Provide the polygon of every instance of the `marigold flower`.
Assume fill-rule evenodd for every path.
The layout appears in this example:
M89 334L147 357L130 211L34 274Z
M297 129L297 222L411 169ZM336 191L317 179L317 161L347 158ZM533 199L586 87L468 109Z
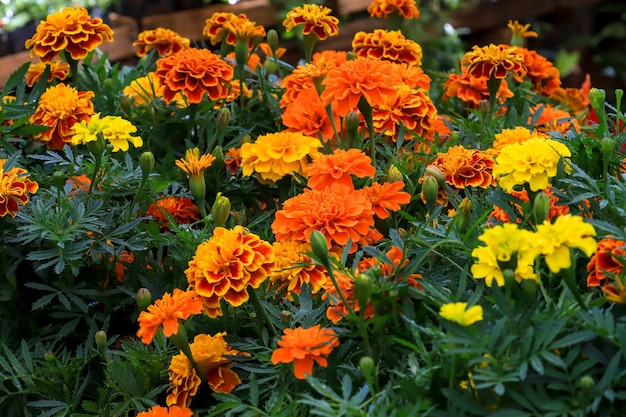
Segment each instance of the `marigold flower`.
M522 185L528 183L532 191L542 190L548 187L550 179L556 176L559 162L561 158L565 158L566 167L571 153L567 146L555 140L534 137L522 143L514 143L503 147L496 159L496 163L493 169L493 175L498 182L499 186L508 191L512 190L516 185Z
M255 173L263 180L277 181L287 175L303 174L308 161L309 156L314 158L319 154L318 150L322 145L319 139L295 132L284 131L275 133L269 133L258 137L254 143L245 143L241 146L242 170L244 176L249 176Z
M215 45L223 40L228 44L234 46L236 43L237 38L247 40L249 49L252 47L256 38L263 38L266 34L265 29L261 26L257 26L255 22L249 20L245 14L236 15L229 12L216 12L210 18L206 19L203 31L203 35L209 37L211 44Z
M444 101L451 97L456 97L468 104L470 108L477 109L483 100L489 100L489 93L487 85L487 79L483 78L476 78L470 75L466 68L462 68L462 74L451 73L444 85L444 93L442 97ZM508 87L506 80L502 79L496 95L496 99L500 104L504 103L507 99L513 97L513 92Z
M311 89L317 90L318 85L324 80L329 71L346 61L345 56L339 53L327 54L321 54L319 53L314 55L311 62L303 65L299 65L288 75L282 80L281 87L285 89L280 101L280 107L284 108L297 99L302 92Z
M37 140L46 143L49 149L62 149L65 144L70 142L73 133L72 128L76 122L89 120L90 116L94 114L94 108L93 104L90 100L94 97L94 93L90 91L80 92L74 88L63 84L60 84L50 87L41 95L38 106L34 114L30 115L30 123L46 126L51 128L43 132L36 133L33 137Z
M473 46L472 51L467 52L461 59L461 65L467 68L468 74L474 78L481 78L488 79L492 76L499 79L505 78L510 71L518 80L525 75L527 70L524 64L524 58L517 48L502 44L498 45L491 44L484 47Z
M83 59L104 41L112 42L113 38L113 30L99 18L91 18L87 10L81 7L67 7L60 11L48 14L45 21L40 22L33 37L25 41L25 49L31 49L31 57L38 55L43 63L49 63L62 51L69 53L72 59L77 60Z
M343 248L352 239L351 252L355 252L359 241L369 233L369 229L374 225L373 210L367 195L361 190L355 190L348 186L338 183L321 190L305 189L303 193L285 201L282 209L277 211L272 227L274 233L277 240L285 240L290 239L298 241L308 242L312 230L319 230L326 238L329 248L335 244Z
M550 97L561 86L560 72L549 60L535 51L519 47L518 52L522 54L524 58L524 64L527 69L525 77L530 80L533 86L533 90L538 94Z
M474 305L467 309L467 303L463 302L457 302L455 303L448 303L441 306L439 314L444 319L455 322L463 326L468 326L483 319L483 308L479 305Z
M232 80L234 72L234 68L217 55L206 49L190 48L170 56L159 59L156 64L157 68L155 73L163 87L163 98L168 104L175 100L178 93L183 93L188 102L196 104L201 102L205 93L211 101L223 100L228 94L229 86Z
M224 161L227 170L230 174L232 176L236 175L237 171L242 165L242 160L241 153L239 148L231 147L233 148L229 148L224 157Z
M287 12L285 20L282 23L288 33L292 31L296 26L303 25L303 34L306 35L313 33L321 40L325 40L330 36L336 36L339 30L338 26L339 20L335 17L329 15L333 11L327 7L315 4L304 4L301 6L294 7L291 11Z
M198 147L186 150L185 158L181 158L175 161L176 166L180 169L190 178L198 178L203 176L204 170L211 166L215 158L213 155L209 154L200 155Z
M85 174L81 174L79 175L75 175L67 179L66 183L72 183L72 189L70 195L75 195L78 190L85 193L89 192L90 187L91 183L91 179Z
M7 171L4 170L5 159L0 159L0 217L4 217L8 214L12 217L16 217L16 213L20 211L20 207L27 204L29 200L29 194L35 194L39 188L38 183L29 179L27 174L27 170L15 166Z
M495 138L491 148L487 149L485 152L493 157L497 157L499 154L502 148L510 144L517 143L522 143L532 138L538 137L547 138L547 135L541 132L534 132L525 127L519 126L512 128L505 128L499 133L495 134Z
M596 250L596 241L592 236L596 235L594 227L589 223L584 222L582 217L567 214L562 216L557 217L553 224L548 220L542 224L537 226L537 230L535 234L536 244L540 251L545 257L546 262L550 270L555 273L563 269L568 269L571 265L570 248L578 248L588 257L592 255Z
M587 266L588 273L587 280L587 286L599 286L610 280L614 277L621 275L624 269L624 266L617 257L622 257L626 256L626 242L612 237L606 237L597 242L596 251L590 259Z
M352 177L353 175L359 178L372 177L376 174L371 158L359 149L352 148L347 150L335 149L331 155L322 154L313 159L311 163L307 165L305 172L309 177L307 184L311 189L324 189L333 184L342 184L354 188Z
M123 94L131 99L131 103L137 105L142 105L152 103L157 98L162 98L164 88L160 83L154 72L148 72L145 76L137 78L124 88L122 92Z
M407 19L416 19L420 17L420 12L416 5L416 0L373 0L367 9L371 17L385 18L394 13L395 12Z
M53 59L49 64L43 62L31 63L26 73L25 78L26 85L29 87L33 87L42 77L47 68L50 67L50 71L46 81L50 83L56 80L62 81L66 79L70 71L70 65L57 59Z
M530 30L531 23L523 25L517 20L511 21L510 19L507 26L512 32L512 36L523 37L538 37L538 33Z
M371 34L363 31L355 33L352 43L352 47L354 54L358 57L387 60L396 63L404 63L416 66L421 66L422 61L422 47L416 42L404 37L401 31L390 31L382 29L376 29Z
M401 191L405 185L403 181L397 181L395 182L385 182L381 184L377 182L373 182L371 186L366 186L363 189L368 196L375 214L379 219L387 219L390 215L389 211L394 212L400 210L400 205L407 204L411 201L411 196L408 192Z
M332 329L321 328L319 324L308 328L304 328L300 327L293 329L288 328L283 331L283 335L278 342L278 348L272 353L271 360L274 365L281 363L294 363L294 373L297 379L305 379L307 375L312 375L314 362L323 367L327 367L327 357L339 343L336 333Z
M353 278L339 272L334 272L335 278L339 289L349 305L345 305L334 284L331 280L327 280L324 286L324 291L321 299L329 301L329 305L326 311L326 316L332 323L337 324L344 317L349 314L350 310L363 316L364 319L369 319L375 316L373 307L369 301L365 307L360 305L354 292L355 282Z
M323 267L312 262L311 257L306 253L312 250L310 244L298 241L288 240L283 240L272 243L275 255L274 260L274 266L270 275L270 286L275 288L279 291L287 290L287 298L292 299L292 294L299 294L303 284L310 286L312 294L316 294L323 286L327 279L327 276Z
M321 95L324 107L332 103L337 114L343 117L349 112L355 109L362 97L372 107L385 105L385 96L395 94L395 87L400 81L397 73L393 71L393 65L390 61L377 60L366 58L356 58L329 70L322 84L325 88Z
M581 88L558 88L552 93L551 98L561 102L563 104L568 108L569 112L577 118L586 112L590 105L589 94L591 83L589 74L587 74Z
M538 104L530 108L531 115L529 116L528 123L534 126L538 131L546 133L553 132L557 132L565 135L569 130L574 129L578 132L580 132L580 124L569 112L555 108L550 105ZM535 115L539 113L538 117Z
M549 210L547 220L551 220L556 217L569 213L569 207L566 205L558 205L559 200L558 196L554 195L550 188L547 188L541 191L549 197ZM495 219L504 223L512 221L510 217L502 208L494 205L493 210L489 217L489 221ZM528 194L525 188L520 191L512 190L508 193L524 202L529 202ZM517 204L511 204L512 209L519 214L516 221L519 225L522 221L523 210L521 206Z
M154 406L147 411L138 413L136 417L192 417L193 413L190 409L186 408L182 408L175 405L168 408L160 406Z
M437 158L432 164L440 169L445 176L445 179L448 184L458 189L462 189L468 186L487 188L495 184L493 177L494 160L491 156L477 149L467 149L460 145L448 149L445 153L439 153Z
M241 305L249 299L247 287L257 288L269 276L274 264L274 251L271 244L262 240L256 235L247 231L241 226L235 226L235 229L215 228L213 237L199 245L194 256L185 272L190 286L202 298L205 313L214 318L222 315L220 304L221 298L236 308Z
M153 50L156 50L159 57L163 57L175 54L190 47L190 39L180 36L176 31L161 27L153 29L145 30L138 34L137 40L133 42L133 46L139 47L136 53L139 58L147 54Z
M404 267L409 263L409 259L405 257L402 249L396 246L394 246L385 252L385 259L364 256L359 262L357 268L357 273L363 273L371 268L377 268L380 272L380 276L390 280L396 276L398 270ZM404 279L409 286L421 288L421 287L417 280L423 277L419 274L415 273L406 278L401 277L398 279Z
M398 85L406 85L411 88L416 89L416 88L421 89L425 92L429 91L432 79L428 76L420 66L412 65L405 63L397 63L392 66L394 70L399 76L402 82Z
M317 91L313 85L299 92L293 101L286 105L281 115L282 123L287 127L287 131L300 133L312 137L320 135L323 141L328 142L333 140L335 133L332 122L328 115L327 109L324 107ZM340 120L338 115L333 114L335 126L340 126Z
M611 283L606 284L602 287L602 291L604 292L606 300L615 303L626 304L626 284L621 276L617 276Z
M169 221L165 214L172 216L177 224L188 224L200 220L200 213L197 207L190 198L184 197L178 197L172 196L162 198L151 204L146 212L146 216L154 219L159 223L162 231L168 229Z
M82 145L97 140L98 134L102 134L105 140L113 146L113 153L120 150L127 151L129 148L129 141L135 147L139 147L143 145L143 141L141 137L132 136L131 134L137 131L137 128L129 121L118 116L106 116L100 119L100 113L92 115L89 120L76 123L72 126L72 130L73 134L71 140L71 145Z
M172 294L167 292L163 294L162 298L148 307L146 311L142 311L138 316L139 328L136 335L141 338L143 344L150 344L161 326L163 327L163 333L167 337L178 333L179 325L178 320L186 320L191 314L199 314L202 310L202 303L194 291L185 291L175 288Z
M539 280L533 268L534 260L538 254L533 245L535 237L533 232L523 229L519 229L516 224L506 223L485 230L478 239L487 245L475 248L471 254L476 260L472 266L471 271L475 279L485 279L486 286L492 286L494 280L501 288L505 283L503 271L507 269L514 272L515 278L518 283L525 279Z
M209 386L214 392L223 393L229 393L242 382L239 377L231 368L232 361L225 357L249 354L238 351L229 346L224 339L225 331L212 336L204 334L196 335L190 346L191 353L197 366L198 374L187 357L182 353L174 356L168 369L170 383L166 402L170 407L176 405L182 407L188 407L196 394L203 380L207 382Z

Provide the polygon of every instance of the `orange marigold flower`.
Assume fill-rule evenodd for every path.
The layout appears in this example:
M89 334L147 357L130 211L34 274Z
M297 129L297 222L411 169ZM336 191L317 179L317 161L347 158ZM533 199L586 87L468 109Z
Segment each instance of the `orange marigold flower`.
M319 134L324 142L332 141L335 135L333 125L315 87L312 85L297 94L294 100L285 106L284 110L281 115L282 122L287 127L286 131L302 133L307 136L315 137ZM340 121L339 116L333 113L335 126L340 126Z
M626 284L621 276L616 276L612 283L605 284L602 288L602 290L605 294L606 300L615 303L626 304Z
M228 44L234 46L236 42L237 38L248 40L248 48L252 47L256 38L261 38L266 35L265 30L262 26L257 26L255 22L249 20L245 14L236 15L229 12L216 12L210 18L206 19L203 31L203 35L209 37L211 44L215 45L223 40Z
M376 29L371 34L363 31L355 33L352 43L352 48L355 56L359 57L386 60L397 63L404 63L416 66L421 66L422 54L422 47L416 42L404 37L401 31L390 31L382 29Z
M397 13L407 19L416 19L420 17L420 12L416 5L416 0L375 0L368 6L367 10L371 17L385 18L394 13Z
M0 159L0 217L5 217L8 213L11 217L15 217L16 213L20 211L20 207L27 204L29 199L29 194L35 194L39 188L38 183L29 179L25 169L16 167L11 168L7 171L4 170L5 159Z
M321 40L325 40L330 36L336 36L338 33L338 25L339 21L336 17L330 16L331 9L327 7L315 4L303 4L305 5L295 7L285 15L286 17L282 24L285 26L286 31L289 32L299 25L303 25L303 34L306 35L313 33Z
M267 278L273 267L274 259L274 251L271 244L262 240L256 235L249 232L241 226L235 226L235 229L215 228L213 237L199 245L194 256L185 272L190 286L202 298L205 313L214 318L222 315L220 300L223 299L231 305L236 307L241 305L249 299L247 287L257 288Z
M399 85L395 90L394 94L390 94L383 97L383 105L372 106L374 131L380 133L396 141L399 131L401 125L405 130L419 136L428 136L430 132L434 130L434 122L437 117L437 111L435 106L429 96L422 90L410 88L408 85Z
M487 85L487 79L483 78L476 78L471 76L465 68L462 68L462 74L451 73L444 85L444 93L442 97L445 100L451 97L456 97L468 104L472 108L477 109L481 101L485 100L489 100L489 93ZM504 103L506 100L514 95L512 91L508 89L508 85L505 80L502 80L499 89L496 94L497 99L499 103Z
M359 178L372 177L376 174L371 158L359 149L352 148L347 150L338 149L334 150L332 154L328 155L322 154L317 157L306 167L305 172L309 177L307 185L313 189L323 189L327 188L333 184L342 184L354 189L352 178L353 175Z
M237 171L242 165L242 160L241 153L239 148L233 147L229 148L224 157L224 162L227 170L230 174L232 176L236 175Z
M400 63L393 66L394 70L399 76L401 80L400 85L406 85L412 88L419 88L428 91L430 87L431 79L420 66L412 65L405 63Z
M29 87L33 87L42 77L49 65L50 71L47 78L47 82L50 83L56 79L62 81L66 79L70 71L70 65L57 59L53 59L49 64L43 62L31 63L26 73L25 78L26 85Z
M327 357L339 343L336 333L332 329L322 328L318 324L308 328L304 328L300 327L293 329L288 328L283 331L283 335L278 342L278 348L272 353L271 360L274 365L281 363L294 363L294 373L297 379L305 379L307 375L312 375L314 362L323 367L327 366Z
M561 85L560 72L549 60L535 51L520 47L516 50L523 55L525 68L527 68L527 72L525 76L533 85L533 90L538 94L550 97Z
M534 126L538 131L546 133L553 132L557 132L565 135L569 130L574 129L578 132L580 132L580 125L577 119L572 116L569 112L555 108L551 105L545 104L538 104L530 108L531 115L529 117L528 123Z
M163 296L152 305L148 307L147 311L142 311L138 316L139 328L137 335L145 345L151 343L161 325L166 338L178 333L179 325L178 320L186 320L191 314L199 314L202 310L202 303L194 291L185 291L175 288L172 294L165 292Z
M230 103L240 98L242 93L241 84L240 80L232 80L231 83L230 89L227 96L224 98L224 103ZM254 91L249 88L244 81L243 88L243 96L246 98L252 98L254 95ZM215 108L218 109L222 107L222 103L216 103Z
M352 239L351 253L356 252L358 241L369 233L369 229L374 225L373 209L367 195L361 190L354 190L350 187L343 184L336 183L322 190L305 189L303 193L285 201L282 209L277 211L272 227L274 233L277 240L285 240L290 239L299 241L308 242L312 231L319 230L326 238L329 247L336 245L343 247Z
M191 353L197 366L198 374L186 355L181 353L173 357L168 371L169 375L169 385L166 403L171 406L189 407L192 397L196 395L202 381L206 381L212 390L219 393L230 393L241 381L238 375L232 370L231 361L227 356L248 355L247 353L238 351L229 346L224 339L225 331L212 336L204 334L196 335L190 346Z
M400 210L400 205L407 204L411 201L411 196L408 192L401 191L405 185L403 181L397 181L395 182L385 182L381 184L377 182L373 182L371 186L364 187L363 189L368 196L373 208L374 212L378 218L385 219L390 216L389 211L394 212Z
M312 251L310 244L301 241L285 240L273 242L274 253L275 251L274 266L270 275L270 287L276 287L278 292L286 290L288 299L293 299L292 294L299 294L303 284L310 286L312 294L316 294L327 280L327 276L323 267L312 262L311 257L306 253Z
M587 286L598 286L602 285L623 273L624 265L617 257L622 257L626 256L626 242L612 237L607 237L597 241L597 250L590 259L587 268L588 275L587 278Z
M181 158L175 161L176 166L180 169L190 178L197 178L202 177L204 170L211 166L213 162L216 158L210 154L205 154L200 156L198 147L186 150L185 158Z
M67 179L66 183L72 183L72 189L70 195L75 195L78 190L85 193L89 192L89 190L91 183L91 179L85 174L81 174L79 175L75 175Z
M113 38L113 30L99 18L91 18L85 8L79 7L66 7L60 11L48 14L45 21L40 22L33 37L25 41L25 49L31 49L31 57L38 55L43 63L49 63L62 51L69 53L72 59L77 60L83 59L104 41L112 42Z
M589 97L589 93L591 86L590 76L587 74L581 88L558 88L552 93L551 97L565 105L573 115L577 118L586 112L590 104Z
M528 128L520 126L504 129L499 133L495 134L495 139L491 148L487 149L485 152L495 158L498 156L503 147L515 143L522 143L530 139L537 137L547 137L547 135L541 132L531 132Z
M175 405L169 408L160 406L155 406L144 412L137 413L137 417L192 417L193 413L190 409L186 408L182 408Z
M353 60L348 61L341 65L331 69L322 83L325 88L321 95L324 107L332 103L337 114L343 117L349 112L356 108L362 97L372 107L384 105L386 95L395 94L395 87L400 81L397 73L393 71L393 64L388 61L357 57Z
M321 83L325 78L328 72L339 65L333 58L341 59L334 55L321 55L315 54L311 62L303 65L299 65L288 75L283 80L281 86L285 90L280 100L280 107L284 108L297 99L302 92L313 88L317 91L317 84Z
M75 123L82 121L88 121L91 115L95 113L93 104L90 100L94 97L94 93L90 91L80 92L74 88L63 84L59 84L54 86L49 87L41 96L35 113L30 116L30 123L49 127L49 129L43 132L36 133L33 137L37 140L47 144L48 148L53 149L62 149L65 144L71 142L71 139L74 134L72 128Z
M133 42L133 46L138 46L139 48L136 53L139 58L147 54L153 50L157 50L158 56L163 57L175 54L190 47L190 39L181 36L175 31L161 27L158 27L154 29L145 30L138 34L137 40Z
M167 215L171 216L177 224L188 224L200 220L200 213L198 208L190 198L172 196L162 198L151 204L146 212L146 216L155 219L160 225L162 230L168 229L169 223Z
M408 265L409 261L404 255L402 249L396 246L394 246L386 252L384 258L380 259L372 257L365 257L360 260L357 267L357 272L362 273L371 268L378 268L380 271L380 275L388 280L394 278L398 270ZM406 282L409 286L422 288L421 287L417 280L422 278L421 274L413 273L406 280Z
M487 188L495 184L492 173L495 163L493 158L484 152L476 149L467 149L460 145L448 149L445 153L438 153L438 157L432 164L440 169L445 176L446 182L450 185L458 189L462 189L468 186Z
M135 79L127 86L123 89L122 93L131 99L131 103L135 105L143 105L153 103L158 98L163 98L164 87L156 76L155 72L151 71L144 76ZM185 104L184 96L179 93L175 99L178 104Z
M347 55L348 55L346 51L341 51L328 49L323 51L315 52L312 56L312 60L311 62L321 67L334 67L342 64L347 61Z
M550 221L554 218L561 215L568 214L570 211L568 205L559 205L559 198L554 194L550 188L547 188L541 191L549 197L549 211L546 220ZM495 219L503 223L511 222L511 217L500 207L494 205L493 211L490 215L488 221ZM519 199L523 202L529 202L528 194L525 188L520 191L511 190L507 193ZM520 213L516 220L517 223L521 224L523 217L523 209L519 204L511 203L510 205L515 213Z
M327 280L324 286L324 291L321 299L329 301L329 305L326 311L326 316L332 323L336 324L344 317L349 314L350 309L356 313L360 314L366 319L374 318L374 309L369 301L365 307L360 305L354 292L355 282L353 278L340 272L334 272L339 289L350 306L345 305L334 284L331 280Z
M308 161L309 156L314 158L319 154L318 150L322 145L319 139L295 132L283 131L259 136L254 143L244 143L241 147L243 176L250 176L254 172L263 180L275 182L287 175L303 174Z
M498 45L491 44L484 47L473 46L472 51L467 52L461 59L461 65L467 68L467 72L474 78L480 78L489 79L492 75L496 78L501 79L505 78L510 71L517 79L521 79L526 73L526 68L524 64L524 56L519 52L518 48L502 44Z
M169 104L175 99L178 93L183 93L189 103L200 103L205 93L212 102L225 98L228 94L229 87L234 73L232 66L218 56L207 49L190 48L170 56L159 59L156 64L157 68L155 73L164 88L163 93L164 100Z

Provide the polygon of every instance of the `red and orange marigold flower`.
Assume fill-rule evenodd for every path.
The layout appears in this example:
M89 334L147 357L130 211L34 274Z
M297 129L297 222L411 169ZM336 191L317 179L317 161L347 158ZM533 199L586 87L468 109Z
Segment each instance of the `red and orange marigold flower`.
M147 311L142 311L139 315L138 319L139 327L137 334L145 345L152 342L159 328L163 327L163 333L167 337L177 334L179 329L179 320L186 320L189 316L201 313L202 309L202 303L194 291L185 291L175 288L172 294L165 292L161 298L147 308Z
M245 14L241 14L237 15L229 12L216 12L210 18L206 19L203 31L203 35L209 37L211 44L215 45L223 40L228 44L234 46L237 39L245 39L248 43L249 49L253 46L256 39L260 39L266 35L265 30L262 26L256 25L255 21L250 21Z
M525 77L532 83L534 91L538 94L550 97L560 88L561 82L559 70L546 58L535 51L524 48L517 48L518 52L522 54L524 58L524 64L527 69Z
M161 27L147 30L140 32L137 39L132 45L138 47L138 49L136 53L139 58L149 53L153 50L156 50L159 57L163 57L175 54L190 47L190 39L181 36L175 31Z
M314 362L323 367L328 365L327 358L334 348L339 345L339 341L333 329L323 328L318 324L308 328L299 327L294 329L287 328L283 331L283 335L278 342L278 348L272 353L271 360L273 364L294 362L294 373L297 379L306 379L306 375L312 375Z
M193 413L190 409L186 408L182 408L175 405L169 408L165 407L159 406L154 406L148 410L137 414L137 417L192 417Z
M491 44L484 47L473 46L472 50L468 52L462 57L461 64L473 78L481 78L488 79L492 76L499 79L505 78L509 72L513 73L515 78L520 79L526 74L527 70L524 61L524 55L518 51L518 48L502 44L498 45Z
M358 57L387 60L396 63L405 63L410 65L421 66L422 54L422 49L420 45L414 41L404 37L401 31L390 31L382 29L376 29L371 34L363 31L355 33L352 43L352 47L354 54Z
M167 215L171 216L177 224L188 224L200 220L200 213L198 208L190 198L171 196L162 198L151 204L146 213L146 216L156 220L160 225L162 230L168 230L169 221Z
M66 7L60 11L46 15L46 20L40 22L33 37L25 41L25 49L31 49L31 56L39 56L42 62L49 63L62 52L66 52L74 60L83 59L104 41L113 41L113 30L99 18L91 18L87 10L81 7Z
M354 188L352 179L352 175L361 178L374 176L376 171L369 156L359 149L352 148L347 150L338 149L334 150L332 154L327 155L323 154L317 157L306 167L305 172L309 177L307 185L313 189L323 189L327 188L333 184L342 184L349 187Z
M451 97L456 97L465 102L469 107L477 109L482 100L489 100L489 93L487 85L487 79L483 78L476 78L470 75L466 68L462 68L462 74L451 73L444 85L444 93L442 97L444 101ZM500 86L496 94L496 100L500 103L504 103L508 98L513 97L513 93L508 87L506 80L501 80Z
M163 98L169 104L175 99L178 93L183 93L189 103L200 103L206 93L209 100L216 101L227 97L234 72L233 67L207 49L190 48L170 56L162 58L157 61L157 69L155 73L163 87Z
M261 239L241 226L235 226L234 230L220 227L215 228L213 237L199 245L194 256L188 265L186 273L190 288L194 290L202 300L205 313L213 318L223 315L220 302L222 299L234 307L242 305L249 297L247 287L258 288L261 283L266 280L274 265L274 251L271 244Z
M274 253L275 251L274 266L270 275L270 286L275 288L279 292L284 290L288 299L293 299L292 294L299 294L303 284L309 286L312 294L316 294L327 280L327 276L323 267L312 262L311 257L306 253L312 251L310 244L304 242L291 240L282 240L273 243Z
M294 7L291 11L287 12L283 25L288 33L298 26L303 26L303 34L308 35L312 33L316 35L320 40L324 40L331 36L336 36L339 30L338 25L339 21L336 17L330 16L331 9L327 7L315 4L304 4L301 6Z
M8 214L13 218L20 211L21 207L27 204L29 200L29 194L35 194L39 188L38 183L29 179L25 169L16 167L11 168L7 171L4 170L5 159L0 159L0 217L4 217Z
M492 157L484 152L476 149L467 149L460 145L458 145L448 149L445 153L439 153L437 158L432 164L440 169L444 175L447 183L452 186L458 189L462 189L469 186L476 187L487 188L495 184L493 176L493 168L495 163Z
M367 10L372 17L385 18L395 13L399 14L406 19L415 19L420 16L420 12L416 5L416 0L375 0L368 6Z
M554 132L565 134L570 130L574 129L578 132L580 132L580 125L577 119L575 118L567 111L555 108L551 105L538 104L530 108L531 115L529 116L528 123L533 125L537 131L545 133Z
M75 123L82 121L88 121L94 113L94 105L90 100L94 97L94 93L90 91L79 91L72 87L62 84L49 87L40 97L38 106L34 114L30 115L30 123L49 127L47 131L36 133L34 136L35 140L46 143L49 149L62 149L65 144L70 142L74 133L72 129Z
M612 237L607 237L597 241L597 250L590 259L587 268L588 273L587 280L587 286L602 286L612 282L614 277L621 275L624 269L624 265L621 261L617 259L617 256L626 257L626 242Z
M43 76L49 65L50 71L46 81L50 83L56 80L62 81L66 79L70 71L70 65L57 59L53 59L49 64L43 62L31 63L26 73L25 78L26 85L29 87L33 87Z

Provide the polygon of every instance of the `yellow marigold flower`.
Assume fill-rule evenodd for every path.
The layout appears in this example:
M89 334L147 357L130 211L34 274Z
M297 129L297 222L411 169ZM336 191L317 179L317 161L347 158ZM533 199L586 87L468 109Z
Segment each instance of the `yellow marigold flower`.
M479 305L474 305L467 309L467 303L463 302L458 302L454 303L450 303L442 305L438 314L444 319L455 322L463 326L468 326L483 319L483 308Z
M33 194L37 192L39 187L38 183L29 179L26 170L22 168L14 167L5 172L4 167L6 159L0 159L0 217L4 217L8 214L15 218L16 213L20 211L20 207L26 204L29 201L28 194Z
M247 353L238 351L229 346L224 339L225 331L212 336L204 334L196 335L194 340L190 345L190 349L198 370L198 374L187 357L182 353L174 356L168 369L169 377L169 386L166 401L168 406L177 406L185 408L189 407L193 396L195 396L202 382L206 381L211 389L215 392L224 393L230 393L241 381L238 375L232 370L231 361L227 356L248 355Z
M566 214L557 217L553 224L546 220L543 224L537 226L536 237L536 244L540 251L545 257L546 263L551 271L555 273L563 269L568 269L571 265L570 249L574 248L578 248L588 257L592 255L596 250L597 245L595 239L591 236L596 236L596 232L593 226L589 223L584 222L583 217Z
M355 34L352 43L352 48L355 56L366 58L382 59L397 63L405 63L410 65L421 66L422 61L422 47L416 42L404 37L401 31L390 31L382 29L377 29L370 33L360 31Z
M492 156L496 157L505 146L515 143L523 143L530 139L537 137L545 138L548 136L541 132L531 132L528 128L520 126L504 129L499 133L495 134L495 139L491 147L484 152Z
M25 76L26 85L29 87L33 87L42 77L48 66L50 67L50 71L47 80L50 83L56 79L60 81L65 80L70 71L70 65L57 59L53 59L49 64L43 62L31 63Z
M211 166L216 157L210 154L205 154L200 157L199 152L199 148L188 149L186 152L185 158L180 158L175 162L176 166L182 170L189 178L197 178L202 176L205 169Z
M262 240L256 235L249 232L240 225L231 230L219 227L215 228L213 237L199 245L194 256L185 272L190 286L202 298L205 313L213 318L222 315L220 300L224 300L233 306L239 306L248 300L249 296L247 289L248 285L256 289L269 276L274 264L274 251L271 244Z
M519 229L516 224L506 223L485 230L478 239L487 246L480 246L474 249L471 254L476 260L472 266L471 271L475 279L485 279L486 286L492 286L494 279L499 287L505 285L503 270L508 269L514 272L516 281L520 282L525 279L539 280L533 269L534 261L537 255L537 249L532 245L535 237L533 232L523 229Z
M295 7L286 14L286 18L283 22L287 32L289 32L299 25L303 25L303 34L306 35L313 33L321 40L325 40L330 36L336 36L338 33L338 24L339 22L337 18L329 15L332 10L327 7L315 4L304 4L303 6Z
M161 85L158 77L156 77L155 72L152 71L142 77L137 78L131 82L128 86L123 89L122 93L126 96L132 99L131 103L137 105L149 104L157 98L162 98L164 87Z
M137 41L133 42L133 46L138 46L137 56L141 57L147 54L153 50L157 50L158 56L161 57L168 56L190 47L190 39L181 36L176 32L172 30L160 27L154 29L146 30L140 33L139 33Z
M318 149L323 147L319 139L307 136L301 133L284 131L283 132L271 133L260 136L252 143L245 143L241 146L242 170L244 176L249 176L255 173L263 180L275 182L287 175L303 174L308 163L308 157L314 158L319 155Z
M519 80L526 74L527 70L524 64L524 56L516 50L517 48L506 45L497 45L491 44L484 47L479 47L474 45L472 51L467 52L463 57L461 61L461 65L466 68L470 76L479 79L489 79L492 75L496 78L501 79L505 78L510 71Z
M266 35L265 30L262 26L257 26L255 22L249 20L245 14L236 15L229 12L216 12L210 18L206 19L203 31L203 35L209 37L211 44L215 45L223 40L228 44L234 46L236 42L237 38L242 39L248 39L250 48L253 44L255 39L264 37Z
M386 18L387 17L395 12L407 19L416 18L420 17L420 12L416 5L416 0L375 0L368 6L367 10L372 17Z
M323 267L312 262L311 257L306 254L312 251L310 244L303 242L292 240L283 240L272 243L275 254L274 261L274 266L270 275L270 286L277 287L277 291L287 290L287 298L292 299L292 294L300 294L301 286L305 284L311 287L311 291L314 295L320 290L326 281L327 276Z
M114 152L121 150L128 151L129 147L129 141L135 148L144 145L141 137L132 136L138 129L129 121L118 116L106 116L100 119L100 113L92 116L89 121L83 121L75 124L72 129L74 133L71 139L71 145L87 144L86 143L97 140L97 135L101 133L105 140L111 144Z
M523 38L530 37L538 37L538 33L530 30L531 23L523 25L517 20L513 21L509 20L507 26L512 32L512 40L511 44L514 45L522 46Z
M538 137L534 137L522 143L514 143L503 147L496 159L496 164L493 169L493 174L501 188L510 191L517 185L522 185L528 183L532 191L538 191L549 187L550 179L556 176L559 161L564 157L567 171L568 163L571 153L567 146L557 141Z
M58 12L49 14L44 21L40 22L33 37L25 41L25 49L31 49L31 57L36 55L40 57L42 62L49 63L62 51L68 52L72 59L77 60L83 59L104 41L112 42L113 38L113 31L108 25L104 24L101 18L91 18L87 10L81 7L68 7Z

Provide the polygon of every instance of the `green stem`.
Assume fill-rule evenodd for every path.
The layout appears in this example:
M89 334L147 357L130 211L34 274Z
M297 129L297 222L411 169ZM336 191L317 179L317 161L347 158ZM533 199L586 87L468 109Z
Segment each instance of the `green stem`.
M370 144L370 157L375 164L376 146L374 134L373 117L373 113L371 105L367 101L367 99L362 95L357 106L359 110L363 115L368 128Z
M257 289L249 288L248 291L250 300L252 303L257 313L265 323L272 337L277 337L278 335L277 331L267 311L263 305L257 292Z
M304 44L305 62L306 63L310 63L312 59L313 50L315 45L317 41L317 35L313 34L305 34L303 37Z
M70 54L67 50L64 50L64 56L66 60L70 67L70 71L72 82L72 86L78 89L78 61L72 58Z
M136 204L139 196L145 187L149 175L150 174L142 175L142 177L141 182L136 192L130 205L129 210L127 217L127 221L130 221L131 219L135 204Z

